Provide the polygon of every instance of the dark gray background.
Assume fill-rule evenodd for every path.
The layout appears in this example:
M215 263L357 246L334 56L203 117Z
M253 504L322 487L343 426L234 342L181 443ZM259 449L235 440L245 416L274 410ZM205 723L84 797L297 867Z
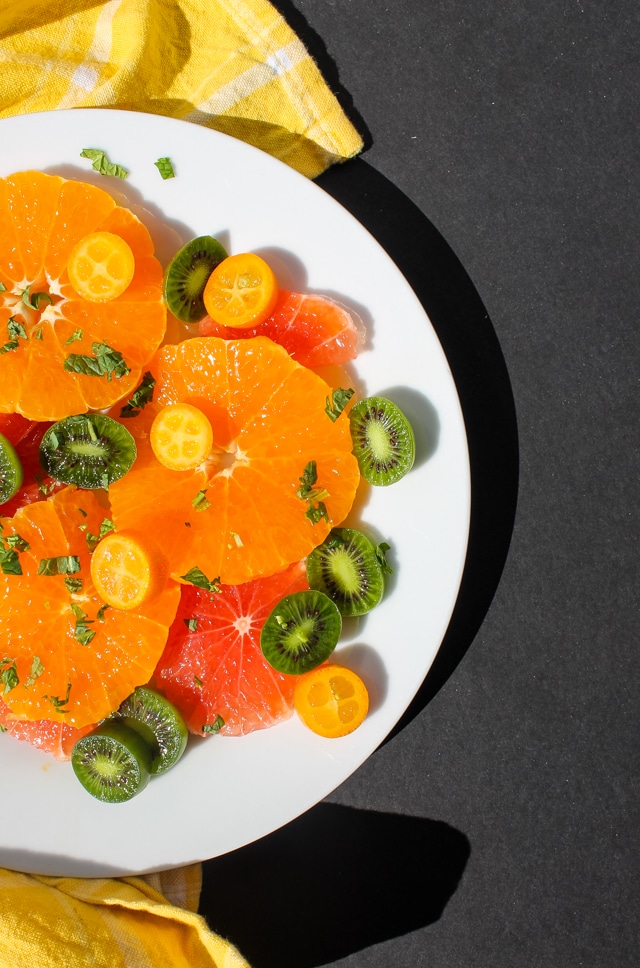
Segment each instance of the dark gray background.
M626 967L639 963L637 534L638 528L638 167L638 4L577 0L280 0L276 4L307 44L367 144L361 159L333 169L318 180L379 238L416 288L448 353L467 420L473 471L474 507L469 561L458 606L434 669L394 735L328 801L269 838L206 865L203 908L213 928L233 938L255 968L422 968Z

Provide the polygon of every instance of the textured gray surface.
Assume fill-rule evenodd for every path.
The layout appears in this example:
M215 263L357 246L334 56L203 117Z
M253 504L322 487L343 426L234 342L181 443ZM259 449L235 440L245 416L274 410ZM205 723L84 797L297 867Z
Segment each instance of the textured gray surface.
M469 566L458 609L437 664L401 727L327 802L263 842L207 864L205 906L214 928L230 935L258 968L369 968L578 966L620 968L637 963L638 931L638 552L638 156L638 7L627 0L608 5L578 0L395 0L282 0L276 3L313 52L368 145L360 160L324 175L319 182L366 223L398 261L427 307L452 362L469 426L475 489L475 519Z

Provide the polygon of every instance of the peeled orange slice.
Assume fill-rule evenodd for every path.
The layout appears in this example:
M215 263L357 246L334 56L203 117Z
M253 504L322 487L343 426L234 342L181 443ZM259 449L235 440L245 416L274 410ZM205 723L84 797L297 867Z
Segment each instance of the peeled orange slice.
M131 211L118 205L107 192L92 185L34 171L25 171L0 180L0 396L0 413L18 413L37 421L53 421L92 409L105 409L136 388L147 363L163 340L166 326L166 310L163 298L163 272L147 229ZM131 252L136 267L123 292L111 288L108 301L97 301L91 277L79 282L79 256L71 258L75 248L97 233L101 238L108 237L121 253ZM115 272L122 284L129 275L122 265ZM80 291L72 286L67 268L71 260L73 278ZM99 365L109 358L109 368Z
M196 567L211 581L218 578L223 584L236 584L275 573L308 554L350 510L359 480L357 461L353 455L348 415L344 412L334 421L325 411L331 391L327 383L310 370L294 362L284 349L265 337L233 341L209 337L198 337L160 349L150 367L156 382L153 401L126 424L136 440L138 455L132 470L108 488L113 519L119 530L133 529L154 535L165 551L173 578L182 579ZM157 413L167 404L188 403L204 413L212 426L214 445L210 458L190 471L171 471L157 460L148 437Z
M138 685L148 682L164 646L179 600L180 588L172 582L136 609L124 611L108 607L93 585L90 572L90 551L109 513L94 492L68 487L48 499L22 507L11 519L0 518L2 551L0 558L0 678L4 684L2 698L12 713L23 719L56 721L79 728L107 717Z

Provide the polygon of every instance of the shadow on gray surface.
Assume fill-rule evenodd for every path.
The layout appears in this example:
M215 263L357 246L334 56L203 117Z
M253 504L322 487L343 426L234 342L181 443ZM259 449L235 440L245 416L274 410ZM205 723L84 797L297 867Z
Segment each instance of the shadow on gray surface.
M385 177L361 159L357 159L331 168L316 180L318 184L351 212L378 241L406 277L424 307L439 338L455 381L466 425L471 469L471 518L468 551L458 599L441 648L419 692L391 735L401 730L440 690L469 648L482 623L496 591L506 561L516 513L519 471L518 436L515 407L509 376L499 342L485 308L469 276L445 240L415 204Z
M442 822L322 803L284 828L251 845L206 863L200 910L212 928L230 939L254 968L318 968L380 942L411 932L438 920L459 882L471 851L466 836Z

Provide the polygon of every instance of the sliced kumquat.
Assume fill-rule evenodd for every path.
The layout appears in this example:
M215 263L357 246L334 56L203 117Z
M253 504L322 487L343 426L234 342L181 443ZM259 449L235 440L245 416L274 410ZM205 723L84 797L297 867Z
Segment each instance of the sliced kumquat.
M141 536L130 533L117 533L111 532L105 536L95 549L91 557L90 570L92 582L97 593L107 604L115 608L127 610L139 607L161 589L167 578L167 567L157 550Z
M211 424L205 414L197 408L187 403L179 403L166 406L157 414L151 427L150 440L151 447L158 461L170 470L182 471L195 469L210 455L213 444L213 432Z
M329 663L301 676L296 682L294 690L294 706L302 721L314 732L324 737L332 738L344 736L355 730L365 719L369 706L369 698L367 689L361 678L350 669Z
M118 235L105 231L98 231L89 234L80 240L72 251L67 264L67 271L72 287L82 297L93 302L108 302L123 294L131 283L135 270L135 258L129 245Z
M253 253L241 253L226 258L215 268L208 280L203 296L205 307L210 317L217 323L228 327L241 329L258 325L270 316L276 304L278 293L278 285L272 269L262 258Z

